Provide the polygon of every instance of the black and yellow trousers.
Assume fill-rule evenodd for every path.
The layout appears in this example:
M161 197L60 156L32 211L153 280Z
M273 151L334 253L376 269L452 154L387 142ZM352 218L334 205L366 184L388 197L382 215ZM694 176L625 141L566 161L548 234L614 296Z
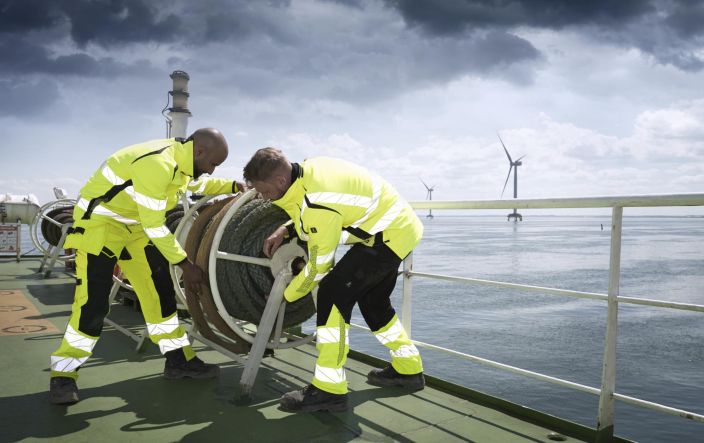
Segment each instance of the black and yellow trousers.
M395 370L402 374L416 374L423 371L421 358L417 349L408 336L390 302L390 297L395 287L401 259L381 241L372 246L355 244L320 282L317 297L317 332L316 339L319 352L312 384L325 391L336 394L347 394L347 384L344 366L349 348L349 325L354 304L358 304L365 321L381 344L390 349L391 363Z
M140 225L129 226L109 220L92 220L83 227L77 227L67 239L64 247L76 249L76 268L77 280L71 316L60 346L51 356L51 375L76 378L78 368L87 361L102 331L104 318L109 313L109 295L113 282L113 272L116 264L120 266L124 276L128 279L138 297L151 340L158 345L162 353L182 348L186 361L196 356L191 348L185 328L180 324L177 314L175 292L169 271L169 263L147 237Z

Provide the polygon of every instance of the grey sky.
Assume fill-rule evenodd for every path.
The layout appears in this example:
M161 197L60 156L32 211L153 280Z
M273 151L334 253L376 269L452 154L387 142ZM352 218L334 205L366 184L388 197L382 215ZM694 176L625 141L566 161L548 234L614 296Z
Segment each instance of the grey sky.
M0 0L0 124L3 128L1 192L37 194L43 202L50 200L52 186L65 186L74 197L85 180L108 154L122 146L164 136L163 109L170 86L169 72L179 68L191 74L191 129L212 125L223 130L231 145L231 157L215 175L240 177L242 166L257 147L279 146L294 160L316 155L333 155L359 162L387 177L409 201L422 199L426 193L419 178L436 186L436 199L498 199L509 166L495 133L500 132L513 157L527 155L520 172L519 197L572 196L704 192L704 3L693 1L526 1L404 0L292 1Z

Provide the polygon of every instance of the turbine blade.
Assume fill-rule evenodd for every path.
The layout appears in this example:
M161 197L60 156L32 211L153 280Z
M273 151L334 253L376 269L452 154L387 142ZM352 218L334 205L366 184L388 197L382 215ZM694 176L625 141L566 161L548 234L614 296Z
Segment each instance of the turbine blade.
M507 156L510 162L513 163L513 161L499 134L497 131L497 135Z
M508 181L510 177L512 168L514 167L512 163L511 166L509 168L508 174L502 191L500 199L501 198L502 198L506 188Z
M429 190L432 188L429 188L427 184L421 179L420 179L422 183L423 183L427 190Z
M528 154L524 155L517 159L516 162L520 162L519 161L527 156L527 155Z

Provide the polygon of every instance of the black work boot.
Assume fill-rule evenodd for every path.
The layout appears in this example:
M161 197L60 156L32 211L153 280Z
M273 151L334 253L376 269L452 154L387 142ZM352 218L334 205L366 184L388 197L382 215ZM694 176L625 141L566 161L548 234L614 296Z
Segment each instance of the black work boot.
M396 386L406 388L412 390L420 390L424 388L425 384L425 380L422 372L415 374L400 374L390 365L382 369L374 369L369 372L367 376L367 383L378 386L385 387L392 387Z
M318 388L311 384L300 390L288 392L281 397L280 403L281 409L287 412L311 412L320 411L339 412L346 411L348 407L348 398L347 394L335 394L329 393Z
M65 404L73 404L79 402L78 389L75 380L69 377L52 377L50 380L50 387L49 398L51 403L60 405Z
M170 351L165 354L166 360L164 371L164 378L173 380L187 378L201 379L214 378L219 375L219 367L214 364L209 364L205 363L196 356L190 360L186 361L185 357L181 349Z

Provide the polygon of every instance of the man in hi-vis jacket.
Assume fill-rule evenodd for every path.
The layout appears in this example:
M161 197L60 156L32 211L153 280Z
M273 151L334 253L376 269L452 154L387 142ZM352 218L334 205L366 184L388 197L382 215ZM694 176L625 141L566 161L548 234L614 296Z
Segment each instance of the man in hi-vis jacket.
M263 253L270 257L288 236L297 235L308 243L308 262L284 290L284 298L290 303L306 295L318 285L317 302L317 347L319 351L312 383L301 390L290 392L281 397L281 408L287 411L343 411L347 409L347 384L344 366L349 348L349 326L352 309L357 302L367 324L381 343L390 349L391 364L385 368L372 370L367 377L370 384L381 386L399 386L414 390L424 388L423 368L419 352L410 340L390 303L390 296L395 286L400 263L421 240L423 227L412 209L387 182L363 168L341 160L321 157L309 159L299 164L290 162L281 151L273 148L265 148L257 151L243 170L245 180L266 198L285 210L291 219L290 223L279 228L264 241ZM334 264L335 252L339 243L354 244L338 263Z
M50 402L57 404L70 404L78 401L77 377L79 368L90 356L103 328L103 321L109 310L109 296L114 268L117 263L138 297L151 339L166 357L164 376L169 379L217 377L219 366L205 363L197 357L190 345L185 328L178 321L174 288L169 273L169 263L180 266L187 289L197 291L199 284L206 283L206 277L202 270L188 260L185 252L165 225L165 212L175 207L186 190L207 195L239 192L244 186L232 180L205 177L193 182L203 174L210 174L228 157L228 146L224 137L217 129L206 128L195 131L187 140L176 138L151 141L127 147L110 156L97 170L82 189L74 211L74 222L63 247L76 249L76 269L77 279L72 313L60 346L51 356Z

